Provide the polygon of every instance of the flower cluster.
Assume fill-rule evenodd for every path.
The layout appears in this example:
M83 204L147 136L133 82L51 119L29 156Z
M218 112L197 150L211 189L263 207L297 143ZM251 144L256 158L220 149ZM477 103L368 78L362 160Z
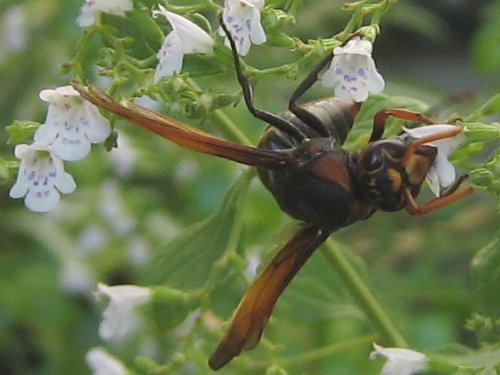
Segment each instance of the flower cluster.
M25 205L31 210L37 212L45 212L54 208L60 200L60 193L72 193L76 187L74 180L64 169L63 161L75 161L84 158L90 151L90 143L101 143L109 136L111 129L109 122L101 116L96 107L82 99L76 90L69 85L52 90L48 89L40 92L40 98L49 103L48 111L45 122L37 130L34 135L34 141L31 145L23 144L16 146L15 151L16 157L21 160L17 180L10 190L9 195L14 198L24 197Z

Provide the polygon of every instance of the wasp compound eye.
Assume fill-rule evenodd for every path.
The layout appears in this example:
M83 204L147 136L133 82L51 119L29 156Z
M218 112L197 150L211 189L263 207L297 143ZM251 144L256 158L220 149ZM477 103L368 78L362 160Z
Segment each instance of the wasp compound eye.
M363 166L366 171L374 171L380 168L383 164L383 159L381 154L379 150L372 150L372 151L368 153L363 156Z

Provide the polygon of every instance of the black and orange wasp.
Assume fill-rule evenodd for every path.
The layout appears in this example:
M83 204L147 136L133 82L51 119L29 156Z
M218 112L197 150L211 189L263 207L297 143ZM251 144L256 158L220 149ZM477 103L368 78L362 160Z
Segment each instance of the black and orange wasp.
M246 146L221 139L174 119L131 103L120 103L96 89L74 82L73 86L84 98L97 106L190 150L223 158L256 167L261 181L273 195L283 211L301 222L301 226L255 280L241 301L222 339L209 360L210 367L217 371L245 349L253 349L258 343L268 319L279 297L295 275L311 255L334 231L369 217L377 210L396 211L403 209L414 215L421 215L450 204L472 193L472 187L459 188L466 177L460 178L438 197L419 207L415 200L428 171L436 158L437 150L426 143L455 136L461 132L460 128L415 139L406 134L384 139L383 135L387 117L394 117L426 125L434 123L431 119L419 113L403 109L381 110L375 115L371 135L367 144L358 152L347 152L342 146L361 107L360 103L343 101L332 97L300 105L296 102L319 78L319 74L334 56L330 54L308 74L291 96L287 111L278 116L254 107L252 89L248 78L243 72L235 44L225 26L221 23L230 43L237 77L248 109L254 117L269 124L256 147Z

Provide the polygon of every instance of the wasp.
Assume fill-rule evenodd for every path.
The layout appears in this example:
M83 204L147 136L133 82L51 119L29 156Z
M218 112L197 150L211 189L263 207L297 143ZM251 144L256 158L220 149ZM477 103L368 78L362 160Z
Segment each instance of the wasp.
M376 210L395 211L404 209L414 215L422 215L463 198L473 192L472 187L459 189L466 177L462 176L438 197L421 206L415 201L425 178L436 158L437 149L427 143L456 136L462 131L458 127L416 139L406 134L384 139L383 135L386 121L390 116L426 125L435 124L431 119L419 113L403 109L390 109L379 111L374 117L371 135L366 145L358 152L350 152L341 148L360 109L360 103L343 101L332 97L300 105L296 102L319 78L319 73L334 58L331 53L303 79L292 95L286 112L276 115L256 108L253 103L253 92L248 78L243 72L233 39L222 22L220 23L230 42L237 77L248 109L254 117L269 124L256 147L246 146L221 139L174 119L131 103L120 103L96 89L73 82L74 88L88 101L168 140L190 150L223 158L255 167L263 184L272 194L283 211L302 223L300 227L255 280L240 302L223 337L209 360L209 366L216 371L246 349L252 349L258 344L264 328L278 299L294 276L313 253L334 231L370 217Z

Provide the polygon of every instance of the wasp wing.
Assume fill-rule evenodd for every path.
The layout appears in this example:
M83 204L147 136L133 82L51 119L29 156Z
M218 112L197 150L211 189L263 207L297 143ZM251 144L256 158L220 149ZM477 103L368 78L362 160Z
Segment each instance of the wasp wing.
M245 349L253 349L259 341L268 319L279 297L297 272L311 255L328 237L329 233L309 225L301 228L282 248L263 272L257 277L241 301L224 336L208 362L212 369L216 370L222 367Z
M115 114L142 128L146 129L167 139L181 146L191 150L220 157L248 165L273 169L280 169L293 163L294 159L289 153L247 146L223 140L188 125L182 122L132 103L128 102L119 102L94 87L87 87L73 81L72 86L79 92L82 97L97 106Z

